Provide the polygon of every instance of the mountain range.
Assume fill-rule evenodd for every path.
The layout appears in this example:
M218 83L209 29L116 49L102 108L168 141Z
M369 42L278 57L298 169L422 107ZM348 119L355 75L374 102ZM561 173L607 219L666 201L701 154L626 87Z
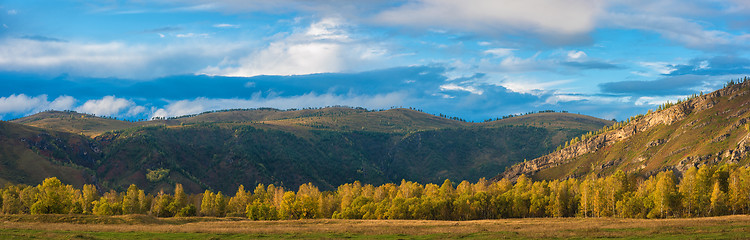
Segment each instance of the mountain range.
M342 184L357 181L372 184L399 182L403 179L424 183L439 183L446 179L476 181L480 178L489 178L520 162L550 153L571 138L610 126L615 122L577 114L546 111L479 123L471 123L427 114L417 110L399 108L375 111L360 108L331 107L322 109L280 110L267 108L224 110L174 118L132 122L67 111L48 111L10 121L0 121L0 183L35 184L47 177L54 176L77 187L87 183L96 185L101 189L123 190L133 183L150 192L171 188L180 182L188 192L197 193L207 189L226 192L235 190L239 185L252 186L262 183L292 188L310 182L324 190L332 190Z

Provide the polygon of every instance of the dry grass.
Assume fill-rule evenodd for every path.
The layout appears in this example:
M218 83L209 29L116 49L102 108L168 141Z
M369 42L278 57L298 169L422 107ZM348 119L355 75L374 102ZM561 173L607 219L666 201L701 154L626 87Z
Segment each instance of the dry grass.
M494 239L501 238L658 238L666 239L681 238L750 238L750 216L731 216L707 218L650 220L602 218L598 219L570 218L513 219L466 221L388 220L331 220L253 221L233 219L197 218L156 219L142 216L122 216L110 218L103 224L86 224L66 222L33 221L19 218L4 218L0 230L0 237L12 230L32 230L38 233L68 233L72 232L103 233L152 233L217 234L239 238L243 236L264 236L284 238L290 237L315 238L341 238L346 237L377 238L457 238L461 237ZM199 239L207 236L198 234Z

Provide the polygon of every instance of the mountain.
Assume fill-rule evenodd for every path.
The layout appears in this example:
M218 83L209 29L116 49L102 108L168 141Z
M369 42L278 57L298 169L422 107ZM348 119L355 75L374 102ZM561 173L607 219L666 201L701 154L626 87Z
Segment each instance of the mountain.
M645 176L649 176L657 172L670 169L679 173L693 166L728 163L748 164L750 160L748 153L750 149L750 110L750 83L744 81L739 83L731 82L724 88L708 94L695 95L687 99L674 104L669 103L661 106L657 111L651 111L647 114L636 116L626 121L599 130L597 134L589 134L573 140L573 144L550 154L528 161L516 164L494 178L496 180L503 178L514 179L523 174L534 179L560 179L585 176L590 174L607 175L619 170L640 173Z
M95 165L72 165L93 173L90 180L105 189L123 190L132 182L151 192L181 182L187 191L200 192L205 189L232 191L240 184L253 186L259 183L280 185L294 188L309 181L323 189L333 190L339 185L356 181L374 184L399 182L403 179L426 183L440 183L446 179L475 181L483 177L491 177L520 160L534 158L550 152L567 139L610 125L610 121L569 113L539 113L482 123L471 123L453 120L408 109L394 109L382 111L372 111L360 108L333 107L320 109L285 110L267 109L243 110L227 110L153 121L130 122L70 112L46 112L15 120L8 125L47 131L59 135L61 139L75 138L96 147Z

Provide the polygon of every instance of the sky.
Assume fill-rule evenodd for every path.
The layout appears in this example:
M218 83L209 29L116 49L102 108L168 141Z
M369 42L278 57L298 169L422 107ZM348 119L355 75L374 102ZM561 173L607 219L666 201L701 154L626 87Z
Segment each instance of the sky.
M461 0L369 0L365 1L335 0L0 0L0 120L9 120L47 110L69 110L133 120L186 115L221 109L273 107L280 109L319 107L340 105L376 109L411 107L430 113L460 117L472 121L545 110L565 111L618 120L640 114L662 103L721 88L728 81L750 75L750 1L620 0Z

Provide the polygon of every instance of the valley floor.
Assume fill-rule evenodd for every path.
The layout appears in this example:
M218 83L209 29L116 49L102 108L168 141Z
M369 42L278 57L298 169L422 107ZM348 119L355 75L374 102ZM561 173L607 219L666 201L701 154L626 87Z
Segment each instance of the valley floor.
M238 218L175 218L159 219L148 216L136 215L105 217L98 216L44 215L0 215L0 239L251 239L284 239L293 238L316 239L453 239L461 238L480 239L524 239L559 238L592 239L597 238L656 239L745 239L750 238L750 215L740 215L705 218L646 220L640 219L596 218L551 218L462 221L390 220L335 220L329 219L277 221L250 221Z

